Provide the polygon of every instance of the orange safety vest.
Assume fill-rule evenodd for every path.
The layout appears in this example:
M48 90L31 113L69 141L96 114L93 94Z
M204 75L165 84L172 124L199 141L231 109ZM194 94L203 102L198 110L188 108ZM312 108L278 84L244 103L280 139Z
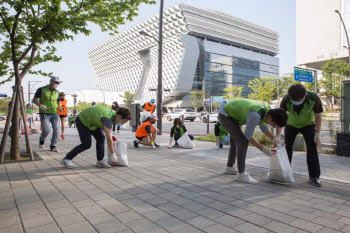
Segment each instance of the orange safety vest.
M58 115L64 116L67 115L68 111L66 106L67 102L67 100L65 99L62 101L61 99L60 101L62 109L62 110L61 112L59 108L57 109Z
M154 112L155 106L154 104L152 105L149 104L149 102L146 102L145 105L144 110L148 112Z
M150 134L148 133L147 133L145 128L148 124L151 128L151 133L154 128L150 122L148 121L143 123L138 127L138 128L135 134L136 137L146 137Z

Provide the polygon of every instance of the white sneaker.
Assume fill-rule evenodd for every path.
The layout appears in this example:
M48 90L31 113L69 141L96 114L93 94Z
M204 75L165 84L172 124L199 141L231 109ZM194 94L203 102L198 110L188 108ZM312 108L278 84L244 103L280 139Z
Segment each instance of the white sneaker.
M75 166L72 161L72 160L67 159L63 158L60 162L61 164L67 168L71 168L71 169L75 168Z
M237 175L238 171L235 167L228 167L228 165L225 169L225 174L236 175Z
M248 173L244 172L246 173L238 173L237 178L236 176L236 181L239 181L245 183L252 184L256 184L257 182L257 181L250 177Z
M103 160L101 160L96 163L96 167L103 168L111 168L111 167L104 158Z

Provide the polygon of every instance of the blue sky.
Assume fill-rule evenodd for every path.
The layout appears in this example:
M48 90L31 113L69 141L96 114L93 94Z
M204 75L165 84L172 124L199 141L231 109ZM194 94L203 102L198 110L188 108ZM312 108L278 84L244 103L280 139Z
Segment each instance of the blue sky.
M280 59L280 74L291 73L296 62L295 33L295 0L195 0L185 0L181 1L175 0L165 0L165 9L175 4L183 3L201 8L217 10L263 26L279 32L279 47L280 51L278 55ZM46 63L40 66L41 69L48 72L53 72L55 76L59 76L63 82L57 90L68 93L84 89L92 89L96 81L96 77L91 67L85 52L90 48L104 41L110 37L108 32L101 32L97 26L91 25L92 34L87 37L83 35L76 36L74 40L56 44L57 51L57 55L62 56L61 62L57 63ZM159 0L157 5L141 5L139 9L139 16L132 21L120 26L118 31L122 31L158 13L159 13ZM28 81L42 81L41 83L37 83L31 92L35 92L36 88L47 84L49 79L45 77L26 75L23 80L22 84L24 88L25 100L27 100L28 92ZM11 82L0 86L0 93L12 94L11 87L15 82Z

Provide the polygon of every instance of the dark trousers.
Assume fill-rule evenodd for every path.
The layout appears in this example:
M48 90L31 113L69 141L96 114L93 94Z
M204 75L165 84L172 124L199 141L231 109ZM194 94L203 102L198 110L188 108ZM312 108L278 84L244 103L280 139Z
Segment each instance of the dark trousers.
M225 116L219 113L218 118L218 119L221 124L226 130L230 135L230 146L227 165L229 167L233 167L233 166L237 158L237 166L239 173L243 173L245 170L245 163L248 146L249 142L245 137L242 132L241 127L232 117Z
M286 148L290 163L291 163L293 154L293 145L296 137L298 133L302 134L306 143L307 149L307 163L310 177L319 178L321 173L320 168L319 159L317 149L314 140L315 133L316 131L314 123L313 125L309 125L299 129L296 128L288 125L285 128L285 140Z
M99 161L103 159L104 157L104 148L105 136L103 130L100 128L94 131L92 131L83 124L79 119L77 116L76 121L76 125L79 135L81 143L81 144L72 149L66 156L66 159L72 160L78 154L90 148L91 148L92 141L91 140L91 136L93 136L96 140L96 144L97 160Z
M181 136L180 135L180 134L174 134L174 139L176 143L177 141ZM194 140L194 137L192 135L188 135L191 140Z
M112 131L115 132L115 128L116 124L113 124L113 126ZM117 126L117 130L119 131L120 130L120 126Z

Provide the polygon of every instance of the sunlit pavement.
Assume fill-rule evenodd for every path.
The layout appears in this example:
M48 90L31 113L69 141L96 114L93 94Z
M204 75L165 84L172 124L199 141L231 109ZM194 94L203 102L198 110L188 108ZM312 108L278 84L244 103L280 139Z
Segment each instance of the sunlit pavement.
M49 151L47 139L45 149L38 149L39 134L30 135L33 149L43 160L39 161L0 165L0 232L180 232L350 232L350 158L339 157L330 155L320 155L322 188L317 188L308 183L305 152L295 153L292 166L296 182L290 185L279 185L266 182L265 177L268 171L269 159L253 147L249 147L246 171L259 181L255 186L234 181L235 176L223 174L226 163L228 148L216 151L214 143L195 141L196 148L192 150L176 148L168 150L169 134L163 134L155 141L162 146L158 149L142 147L138 149L133 148L132 143L134 136L131 131L121 131L116 137L128 140L128 150L129 166L106 169L95 168L96 154L94 143L90 149L74 158L75 169L65 169L58 161L80 141L75 128L67 128L65 135L67 140L60 140L57 145L58 153ZM25 149L24 136L21 136L21 148Z

